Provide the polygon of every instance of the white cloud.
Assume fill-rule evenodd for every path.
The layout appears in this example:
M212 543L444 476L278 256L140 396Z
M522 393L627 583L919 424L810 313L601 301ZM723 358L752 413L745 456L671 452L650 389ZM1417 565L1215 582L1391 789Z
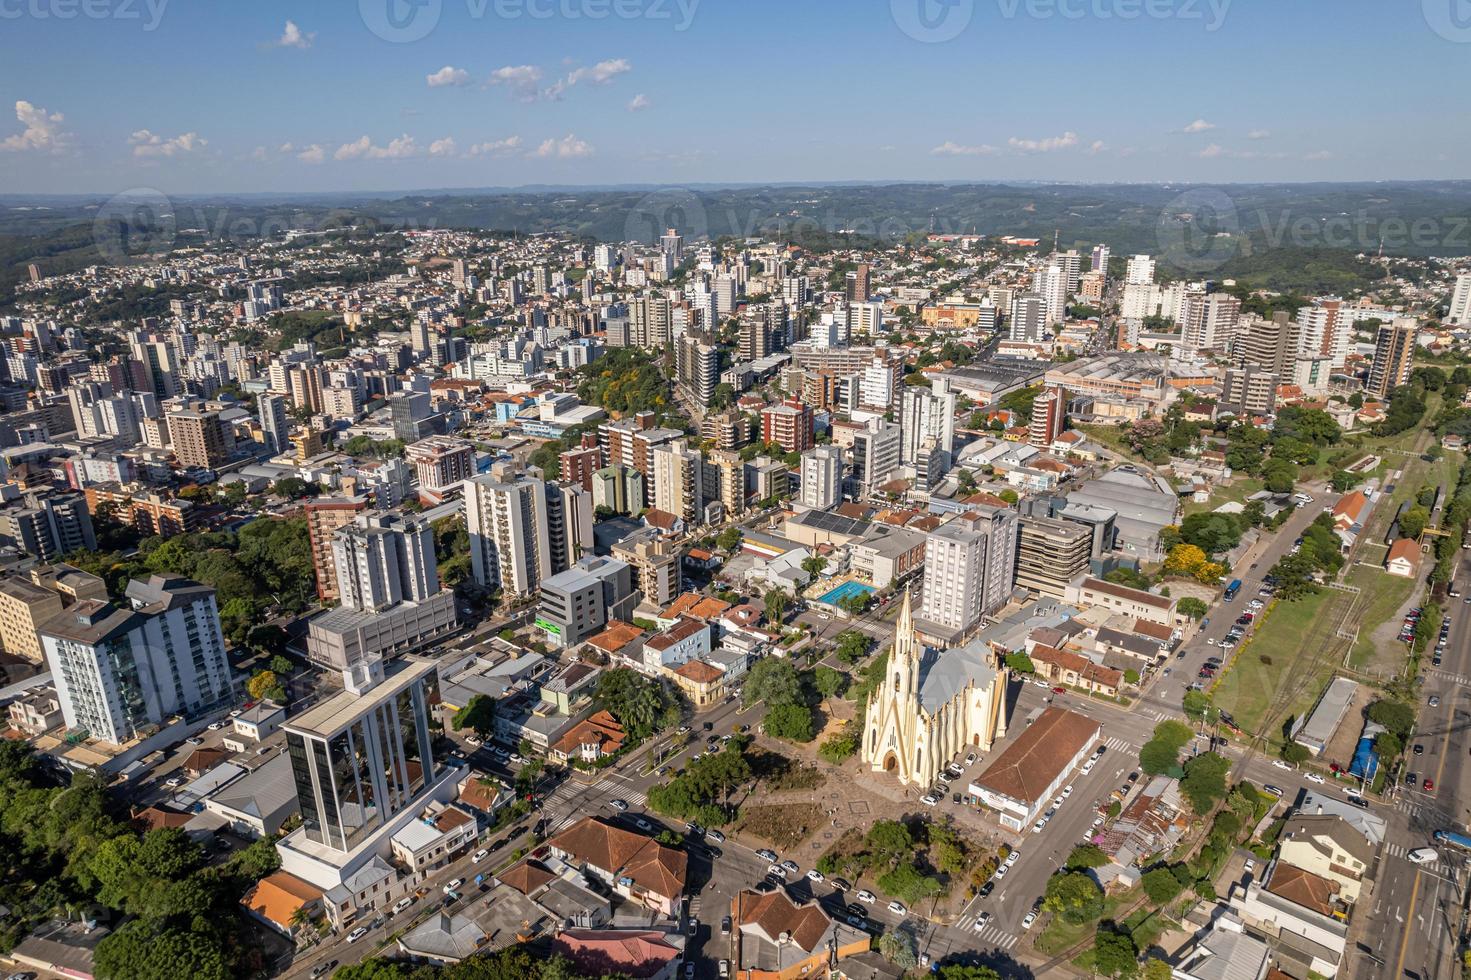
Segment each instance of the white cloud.
M273 46L285 48L307 49L311 47L317 34L313 32L307 33L302 31L294 21L287 20L281 37L273 42Z
M1086 152L1090 155L1095 155L1104 152L1108 149L1107 144L1101 140L1095 140L1090 145Z
M580 158L590 156L593 152L593 148L586 142L569 133L561 139L548 139L541 143L534 152L534 156L542 158L558 157L563 159Z
M310 164L322 164L325 160L325 150L320 144L313 144L303 148L297 155L297 159L302 162ZM285 145L289 147L290 143Z
M1187 134L1196 134L1206 132L1217 128L1215 124L1209 122L1198 117L1181 131Z
M1077 145L1079 139L1076 133L1069 131L1060 136L1045 138L1041 140L1022 139L1015 137L1009 138L1008 145L1015 149L1025 152L1050 152L1063 149L1067 149Z
M456 149L456 142L451 136L435 141L430 144L428 153L432 157L450 157L454 156Z
M645 110L651 106L651 102L646 95L641 93L636 95L629 102L626 107L629 112L637 112Z
M487 81L488 85L504 85L518 98L524 101L534 101L538 94L538 84L543 76L542 69L531 65L507 65L493 71Z
M471 146L468 151L470 156L505 156L518 150L524 142L520 136L511 136L500 140L485 142Z
M987 145L962 145L949 140L931 149L930 154L937 156L967 156L990 155L997 151L994 147Z
M1307 153L1303 158L1306 161L1322 161L1332 159L1334 155L1331 151L1325 150L1320 150Z
M374 145L366 135L353 142L341 145L334 153L334 159L339 160L370 159L402 159L418 155L420 150L412 136L404 135L391 141L384 147Z
M184 133L172 138L166 139L145 129L133 132L128 141L132 146L134 155L141 158L172 157L179 154L190 153L202 149L207 145L207 141L194 132Z
M1262 140L1269 139L1271 135L1270 131L1263 129L1257 129L1248 133L1248 138L1252 140Z
M56 153L62 151L70 143L71 135L63 130L60 125L65 121L62 113L51 113L24 100L15 102L15 113L23 131L0 140L0 151L12 152L35 151Z
M576 85L583 81L589 81L595 84L608 84L617 76L631 70L631 64L624 58L604 60L590 67L580 67L567 76L566 82L568 86Z
M1197 152L1197 156L1204 159L1211 159L1218 158L1226 154L1219 144L1212 143L1203 149Z
M455 87L467 85L471 79L470 73L466 70L447 65L426 77L428 86L432 88L445 87Z
M289 142L285 142L278 147L278 152L285 154L289 154L293 152L295 148L293 143Z

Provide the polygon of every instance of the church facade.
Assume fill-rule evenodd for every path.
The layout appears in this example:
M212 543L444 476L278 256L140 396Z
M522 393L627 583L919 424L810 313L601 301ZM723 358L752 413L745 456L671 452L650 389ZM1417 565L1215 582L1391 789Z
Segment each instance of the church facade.
M1006 731L1006 696L1009 672L983 643L944 650L926 650L915 634L910 595L906 592L896 626L894 646L890 654L885 681L870 695L860 757L875 772L892 772L904 786L931 787L950 760L969 751L987 752Z

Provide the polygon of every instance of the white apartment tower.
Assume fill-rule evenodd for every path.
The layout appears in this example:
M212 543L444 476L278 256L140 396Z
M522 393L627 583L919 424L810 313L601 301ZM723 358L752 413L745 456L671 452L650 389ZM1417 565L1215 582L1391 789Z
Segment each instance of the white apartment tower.
M947 458L953 453L956 407L956 394L950 390L948 381L940 378L931 389L920 386L908 386L904 389L899 423L902 429L901 462L913 466L919 459L921 450L927 443L945 452Z
M841 448L830 445L822 445L803 453L801 467L800 504L808 508L824 510L836 506L841 497L843 465Z
M1456 325L1471 325L1471 272L1466 272L1458 276L1453 290L1447 322Z
M547 486L541 479L516 471L509 464L497 464L490 473L466 482L464 497L473 573L476 582L488 588L501 588L506 594L527 595L536 592L544 578L554 574L548 533Z
M363 515L334 533L332 547L341 604L346 607L367 612L381 612L404 602L425 602L440 591L432 528L427 522L392 514L375 513Z
M1127 261L1125 281L1125 285L1152 285L1155 281L1156 263L1153 257L1148 255L1134 255Z
M977 625L982 618L1004 605L1012 589L1019 527L1017 512L1009 509L984 507L961 514L929 533L926 542L922 617L929 632L957 639Z

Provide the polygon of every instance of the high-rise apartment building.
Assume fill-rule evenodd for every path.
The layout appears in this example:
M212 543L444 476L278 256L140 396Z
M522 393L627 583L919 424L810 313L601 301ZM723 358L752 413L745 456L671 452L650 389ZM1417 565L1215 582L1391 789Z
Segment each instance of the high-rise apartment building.
M1155 281L1156 264L1153 257L1148 255L1134 255L1127 261L1125 281L1125 285L1152 285Z
M852 458L852 476L860 496L867 496L896 474L901 464L902 446L902 428L894 423L876 422L869 427L854 434L851 450Z
M432 436L405 447L405 460L415 468L420 494L434 500L442 500L458 492L460 484L475 475L474 448L468 441L448 436Z
M432 528L425 520L386 513L368 513L341 527L333 534L332 551L341 606L360 611L382 612L404 602L425 602L440 592Z
M367 509L368 501L365 496L316 498L303 505L307 522L317 595L324 605L335 603L339 597L338 582L332 541L337 530L351 523Z
M1241 305L1239 298L1226 293L1189 292L1185 295L1180 313L1181 336L1180 346L1184 354L1193 355L1205 350L1225 351L1236 337Z
M188 468L213 469L227 461L233 450L233 438L230 438L218 412L188 409L177 409L166 414L174 453L180 464Z
M130 582L126 591L128 608L97 599L81 600L44 622L38 630L58 694L67 727L110 744L122 745L178 714L196 714L233 699L232 680L213 589L181 578L155 576Z
M1353 333L1351 321L1343 309L1343 301L1339 299L1316 299L1313 305L1300 308L1297 315L1299 348L1297 352L1299 356L1329 358L1332 367L1337 368L1345 364Z
M803 453L800 472L800 491L799 502L805 507L824 510L835 506L842 498L842 482L843 466L842 451L838 446L822 445Z
M628 345L648 348L661 348L670 342L672 335L672 304L667 296L648 295L637 297L629 302Z
M761 411L762 435L763 441L777 444L786 452L804 452L814 445L814 422L812 409L799 400L788 399L778 404L768 406Z
M926 446L945 454L945 468L954 449L954 436L956 412L956 394L950 390L948 381L942 378L936 381L932 387L906 386L902 392L899 425L901 429L901 462L907 465L915 465Z
M1034 399L1029 429L1029 443L1036 447L1045 449L1051 446L1064 431L1067 417L1067 391L1060 387L1054 386L1045 389Z
M1448 313L1447 322L1454 325L1471 325L1471 272L1465 272L1458 276L1454 285Z
M922 631L950 646L1008 600L1014 578L1019 523L1017 513L1009 508L982 508L964 512L929 533L926 540L923 602L920 618Z
M1111 252L1110 247L1105 244L1098 244L1092 249L1090 271L1103 273L1106 278Z
M1045 330L1047 319L1047 304L1044 297L1036 293L1017 293L1012 298L1009 322L1008 339L1017 342L1037 344L1043 342L1046 334Z
M283 454L289 450L289 425L284 396L267 393L262 393L257 398L257 408L265 445L273 456Z
M718 347L707 337L696 334L685 334L679 338L676 347L676 380L702 406L709 407L719 380L720 353Z
M1411 317L1401 317L1388 324L1381 324L1377 329L1376 344L1367 387L1368 392L1381 398L1387 397L1392 390L1407 383L1411 372L1416 336L1418 332L1418 321Z
M508 595L529 595L535 592L543 579L555 573L548 534L547 484L536 475L518 471L514 464L503 463L495 465L489 474L474 479L465 484L465 507L473 574L476 582L488 588L498 588Z
M871 295L870 280L871 269L869 263L859 263L855 269L845 274L845 287L846 299L848 303L866 302Z
M704 487L703 460L699 451L690 447L684 439L678 439L653 448L654 477L654 508L684 519L690 527L704 522Z

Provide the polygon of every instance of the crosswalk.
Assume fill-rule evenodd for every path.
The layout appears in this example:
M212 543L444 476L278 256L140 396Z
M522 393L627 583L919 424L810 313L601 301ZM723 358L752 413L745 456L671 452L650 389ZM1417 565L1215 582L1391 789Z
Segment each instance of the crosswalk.
M565 810L562 816L558 817L552 825L552 833L565 828L587 813L598 810L598 804L614 799L623 799L631 812L645 809L647 801L646 793L627 785L623 785L611 778L606 777L589 787L574 780L565 781L545 801L544 807L554 814ZM568 806L578 799L580 806Z
M1125 752L1133 751L1134 747L1125 739L1115 736L1106 736L1104 742L1110 750Z
M988 925L978 933L973 932L978 938L980 948L984 949L997 948L1003 950L1007 950L1013 947L1018 940L1017 936L1008 933L994 926Z
M1418 817L1429 808L1421 804L1405 798L1399 798L1394 803L1395 809L1412 817Z
M1471 686L1471 677L1461 674L1456 674L1441 670L1433 669L1427 672L1430 676L1453 683L1460 686Z
M1456 866L1443 860L1417 866L1433 873L1448 877L1456 875ZM1407 848L1401 845L1387 842L1384 846L1385 854L1398 859L1408 861Z

